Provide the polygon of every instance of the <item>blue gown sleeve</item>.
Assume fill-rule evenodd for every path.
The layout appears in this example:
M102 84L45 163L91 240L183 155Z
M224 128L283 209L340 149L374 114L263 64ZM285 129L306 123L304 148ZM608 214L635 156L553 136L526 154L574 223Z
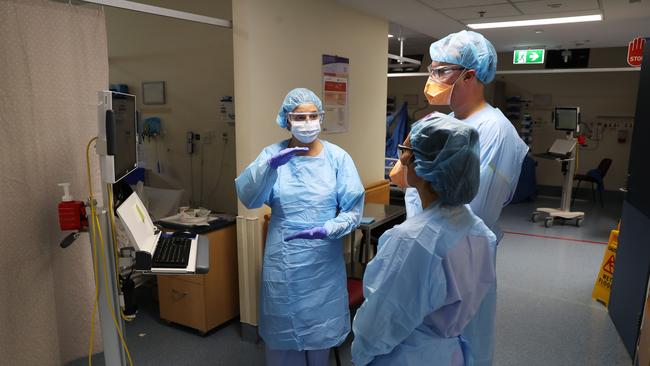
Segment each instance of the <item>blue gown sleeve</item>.
M405 238L395 231L405 231L396 229L387 232L380 238L379 249L376 257L369 263L364 276L364 295L366 299L357 312L353 322L354 340L352 344L352 358L355 365L360 366L369 364L375 357L389 353L409 336L423 321L425 317L443 305L446 297L446 278L440 257L430 252L412 238Z
M325 222L324 227L326 229L328 239L337 239L346 235L356 228L360 223L364 205L365 190L362 184L352 158L347 153L342 156L336 175L336 187L339 212L336 217Z
M416 188L410 187L405 188L404 202L405 200L405 206L407 217L407 219L412 217L418 214L423 211L421 200L418 192Z
M238 197L245 206L250 209L259 208L265 203L269 201L272 190L278 176L277 169L272 168L268 163L268 159L272 156L270 149L266 148L260 154L235 180L236 188Z

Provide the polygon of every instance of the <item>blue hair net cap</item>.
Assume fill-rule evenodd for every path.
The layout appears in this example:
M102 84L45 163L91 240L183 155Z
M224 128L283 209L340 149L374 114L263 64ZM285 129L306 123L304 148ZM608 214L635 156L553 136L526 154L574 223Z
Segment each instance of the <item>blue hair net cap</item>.
M317 106L319 112L323 112L322 102L316 94L310 90L305 88L297 88L290 91L285 98L281 106L276 119L278 125L283 128L287 128L287 114L293 111L298 105L311 103Z
M443 62L459 65L476 71L477 78L484 84L487 84L493 80L496 72L497 62L497 54L495 49L491 43L482 35L476 32L463 30L459 32L451 34L442 39L432 43L429 50L432 61Z
M478 190L480 178L479 142L478 133L475 129L464 124L453 117L439 113L435 113L424 120L419 122L413 126L410 135L410 140L415 156L415 169L416 175L429 182L443 204L456 205L469 203L475 196Z

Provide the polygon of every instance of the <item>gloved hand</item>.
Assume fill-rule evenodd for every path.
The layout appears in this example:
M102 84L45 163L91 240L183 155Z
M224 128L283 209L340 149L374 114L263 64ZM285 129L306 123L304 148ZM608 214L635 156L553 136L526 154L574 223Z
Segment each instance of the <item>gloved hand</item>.
M292 148L286 148L282 150L278 153L270 158L269 157L268 163L272 168L276 169L281 166L285 164L298 153L303 152L309 151L309 147L294 147Z
M288 241L296 239L322 239L327 237L327 230L323 227L315 227L315 228L304 230L293 234L286 237L284 241Z

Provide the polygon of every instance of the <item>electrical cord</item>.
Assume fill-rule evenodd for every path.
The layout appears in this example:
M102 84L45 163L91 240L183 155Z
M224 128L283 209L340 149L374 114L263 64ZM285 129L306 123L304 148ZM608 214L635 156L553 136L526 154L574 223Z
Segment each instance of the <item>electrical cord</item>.
M95 286L95 297L91 319L91 330L89 342L89 348L88 361L90 366L92 366L92 358L94 338L94 321L97 310L99 299L99 284L97 268L98 264L97 255L97 234L99 234L100 252L101 252L105 284L105 288L107 300L107 305L109 305L109 309L114 309L108 288L108 277L106 265L106 260L104 252L104 244L103 237L101 233L101 228L95 208L96 204L94 198L90 165L90 148L92 143L96 141L99 137L94 137L88 143L86 147L86 165L89 193L89 199L91 210L91 219L94 224L92 227L92 239L93 267ZM133 366L133 362L129 350L119 326L114 311L110 311L113 319L114 325L118 333L121 342L124 347L130 365Z
M107 301L113 322L116 329L121 342L125 350L130 365L133 366L133 362L127 345L119 325L114 311L115 307L110 296L108 280L108 272L106 264L106 257L104 251L105 245L102 234L101 229L97 231L99 235L100 242L101 248L100 253L102 257L102 261L103 265L102 267L104 275L105 293L106 293ZM101 228L97 214L94 218L97 228Z
M194 199L194 179L193 160L193 155L191 152L189 156L190 162L190 206L192 206Z
M200 205L204 205L204 172L204 161L205 145L211 145L211 143L207 142L205 142L205 138L201 144L201 148L200 146L201 151L200 170L201 174L200 179L200 192L199 203Z
M206 199L207 200L208 200L213 197L212 196L215 190L218 189L223 173L223 165L226 147L227 143L225 142L224 142L222 150L221 158L219 166L219 174L216 182L212 189L211 189L209 194Z
M97 311L99 295L99 288L97 268L97 254L95 226L93 220L92 231L92 241L93 267L95 287L95 293L93 309L90 317L91 325L89 342L88 365L92 366L92 358L94 343L94 331L95 315ZM92 185L92 180L90 170L90 161L89 152L91 144L99 138L95 137L89 141L86 148L86 163L89 192L89 196L91 211L91 219L95 218L95 208Z
M114 279L118 285L121 285L121 279L119 267L119 262L118 247L115 222L114 211L113 202L114 204L113 195L113 189L112 184L107 184L108 198L109 217L111 225L112 240L114 256L115 260L115 266ZM120 304L119 309L121 318L125 321L129 322L133 320L133 317L127 317L124 313L122 308ZM118 286L119 289L122 286Z

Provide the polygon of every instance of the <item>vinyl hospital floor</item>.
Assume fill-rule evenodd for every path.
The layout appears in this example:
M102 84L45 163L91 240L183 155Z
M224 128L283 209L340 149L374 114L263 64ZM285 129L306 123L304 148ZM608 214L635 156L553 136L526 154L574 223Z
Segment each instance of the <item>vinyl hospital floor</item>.
M554 207L559 205L559 199L540 198L535 202L512 204L505 208L501 216L500 225L505 234L498 248L497 262L498 296L495 342L495 366L576 365L632 365L631 361L603 305L591 299L591 294L611 229L615 228L620 216L621 202L615 200L607 201L604 209L590 201L576 201L574 209L588 213L581 228L568 224L545 228L543 221L532 223L529 216L535 207ZM157 306L151 294L152 289L142 288L138 294L141 304L137 319L126 326L126 334L135 365L264 365L264 345L241 341L238 319L203 336L190 329L165 323L159 319ZM343 365L350 365L350 338L340 348ZM97 353L93 358L93 364L103 365L103 356ZM87 363L86 357L68 364L83 365ZM330 365L335 365L334 357L331 353Z

